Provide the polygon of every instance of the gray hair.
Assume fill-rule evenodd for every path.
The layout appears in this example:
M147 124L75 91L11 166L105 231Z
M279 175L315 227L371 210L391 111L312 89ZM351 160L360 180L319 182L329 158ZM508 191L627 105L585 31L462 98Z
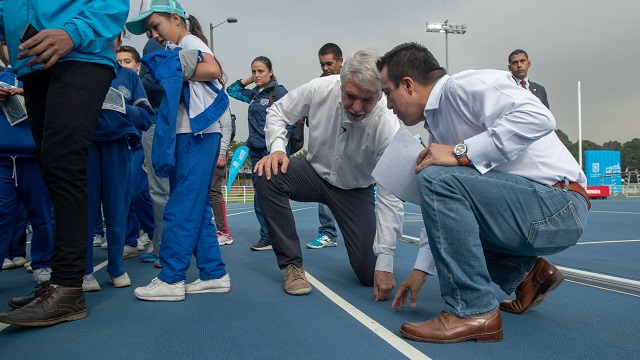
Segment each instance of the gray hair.
M360 50L353 53L344 63L340 74L341 84L342 88L346 85L349 79L353 79L358 87L375 92L380 96L382 92L381 87L381 83L376 65L377 60L381 57L379 54L373 51L365 50Z

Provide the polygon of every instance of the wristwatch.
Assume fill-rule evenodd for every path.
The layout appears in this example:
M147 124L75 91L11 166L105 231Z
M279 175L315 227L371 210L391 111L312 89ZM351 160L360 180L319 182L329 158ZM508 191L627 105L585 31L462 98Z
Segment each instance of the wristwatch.
M466 166L470 164L471 162L467 155L467 147L464 143L460 143L460 144L455 145L452 151L452 153L456 158L460 165Z

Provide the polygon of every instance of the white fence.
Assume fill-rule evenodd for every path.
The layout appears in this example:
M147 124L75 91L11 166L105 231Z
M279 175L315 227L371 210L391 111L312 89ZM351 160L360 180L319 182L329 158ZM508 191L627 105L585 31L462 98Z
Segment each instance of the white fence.
M227 194L227 185L222 185L221 190L225 197L225 202L232 203L253 203L254 199L254 191L253 186L232 186Z

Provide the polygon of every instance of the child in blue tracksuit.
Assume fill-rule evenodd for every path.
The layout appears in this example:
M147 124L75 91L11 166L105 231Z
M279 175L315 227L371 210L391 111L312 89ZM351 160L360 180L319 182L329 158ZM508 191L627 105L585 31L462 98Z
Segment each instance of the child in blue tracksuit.
M18 221L18 216L21 203L23 204L33 228L31 248L32 267L36 281L41 282L49 280L51 269L50 261L53 251L53 229L54 225L53 210L47 189L42 179L38 157L34 141L29 126L28 119L11 126L3 111L0 109L0 260L8 257L8 248L13 237L24 235L26 221ZM4 72L0 72L0 82L16 87L12 90L0 89L0 100L4 100L9 96L20 96L22 89L22 83L16 80L16 75L8 64L6 53L6 46L3 41L4 56L3 61L7 66Z
M269 154L266 146L264 129L266 121L266 111L273 103L288 93L284 86L278 84L274 75L270 59L264 56L258 56L251 64L252 75L237 81L227 88L227 92L231 97L244 102L249 103L248 114L249 135L245 145L249 148L249 154L253 169L258 161ZM254 210L260 225L260 238L257 243L251 246L252 251L272 250L270 238L257 196L254 196ZM295 128L295 125L287 126L289 137ZM252 89L244 88L252 83L257 85ZM255 173L252 173L252 180L255 185Z
M138 288L133 292L139 299L153 301L179 301L185 299L185 294L230 292L230 278L221 259L215 225L211 222L212 212L208 199L208 193L220 147L220 127L217 121L228 107L228 99L218 79L223 75L207 43L197 18L187 14L179 3L173 0L143 2L139 15L127 23L127 29L134 34L141 34L148 30L157 41L167 47L177 43L176 51L157 50L141 58L153 77L164 89L163 97L157 117L152 152L153 168L159 177L169 177L170 195L164 211L162 244L158 258L163 268L159 275L148 286ZM199 270L199 278L195 281L185 285L186 273L193 254Z
M122 262L127 216L131 199L131 148L137 146L140 141L139 129L146 130L151 125L155 115L147 99L144 89L136 72L130 69L118 65L116 78L112 81L110 93L124 96L125 111L103 108L98 121L92 144L89 151L87 169L87 180L89 196L89 225L90 229L96 222L96 216L100 198L102 199L103 211L106 223L106 230L108 257L107 271L109 275L109 282L116 287L131 286L131 281ZM83 284L83 291L99 291L100 286L93 275L93 234L88 235L87 262ZM118 48L121 37L117 37L114 42ZM108 93L105 105L109 102L110 95Z
M150 196L147 174L143 168L144 158L144 153L142 141L137 146L132 147L131 164L131 202L128 215L125 239L125 250L123 256L125 258L138 256L138 250L144 250L146 245L154 235L154 218L153 207ZM119 64L123 66L131 69L138 73L141 65L140 60L140 55L136 49L130 46L121 46L116 53L116 59ZM142 236L140 234L140 229L144 232Z

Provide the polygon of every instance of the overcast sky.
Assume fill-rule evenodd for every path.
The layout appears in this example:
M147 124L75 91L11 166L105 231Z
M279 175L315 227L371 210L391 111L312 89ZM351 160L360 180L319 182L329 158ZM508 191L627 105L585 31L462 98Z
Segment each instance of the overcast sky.
M424 23L448 21L452 24L466 24L468 33L462 35L449 35L449 74L469 69L507 69L507 56L513 49L522 48L528 52L532 65L529 74L530 80L545 86L557 126L575 142L578 138L578 107L577 82L582 81L582 138L601 144L609 140L624 142L640 137L640 30L640 1L634 0L539 0L535 1L513 0L401 0L393 1L349 0L297 1L289 0L250 1L244 0L180 0L181 4L202 23L205 34L209 38L209 24L217 24L229 17L237 17L238 23L226 23L214 29L214 51L231 83L250 74L250 63L257 56L263 55L271 59L280 84L291 90L320 75L317 53L318 48L329 41L338 44L346 55L360 49L374 50L382 54L401 43L415 41L428 47L445 67L445 34L426 33ZM231 98L232 111L237 114L238 141L247 137L247 106ZM133 36L124 42L141 50L145 40L144 36ZM140 0L131 0L130 19L138 14ZM411 131L427 134L420 126L414 126Z

